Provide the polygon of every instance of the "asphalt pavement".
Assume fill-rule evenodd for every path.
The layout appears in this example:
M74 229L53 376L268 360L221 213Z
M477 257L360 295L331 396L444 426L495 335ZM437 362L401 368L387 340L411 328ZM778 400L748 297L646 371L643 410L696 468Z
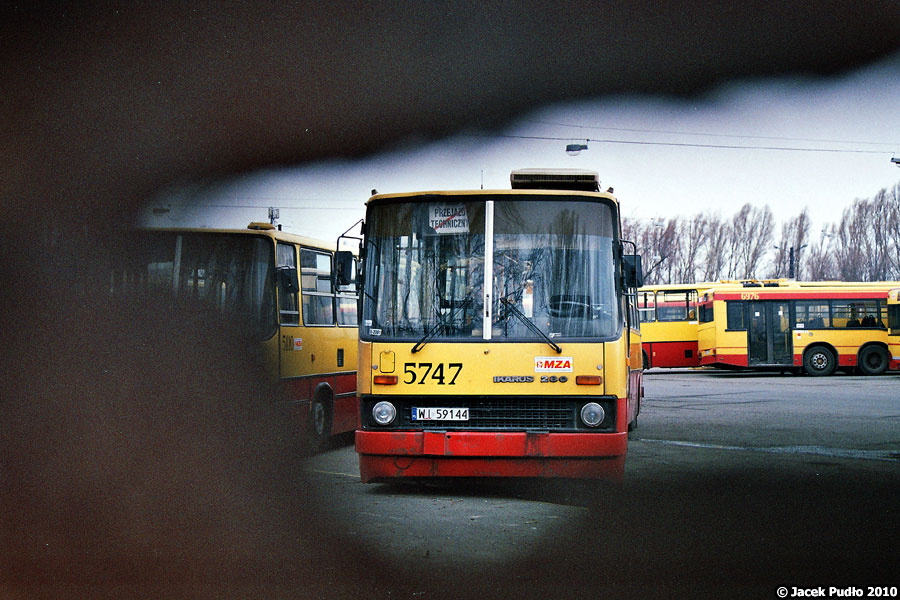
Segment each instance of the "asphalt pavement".
M898 586L900 567L895 541L900 524L897 503L900 486L900 375L870 378L842 375L821 379L795 375L655 370L645 374L646 399L637 430L631 436L623 484L555 481L449 481L367 485L359 483L353 446L342 446L313 458L305 467L328 512L336 547L359 551L369 568L344 590L349 596L375 590L391 597L739 597L770 598L781 588Z

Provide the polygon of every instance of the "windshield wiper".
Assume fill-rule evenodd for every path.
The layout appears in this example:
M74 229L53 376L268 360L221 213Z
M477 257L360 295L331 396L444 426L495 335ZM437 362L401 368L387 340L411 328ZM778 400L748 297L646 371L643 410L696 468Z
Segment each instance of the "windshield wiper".
M421 350L428 341L435 336L438 331L443 327L445 327L454 320L459 310L465 309L468 305L472 303L472 297L466 297L449 315L446 320L438 312L438 322L428 330L422 338L415 344L411 350L411 353L416 353Z
M501 298L500 301L506 308L508 312L512 314L520 320L528 329L537 334L554 350L558 353L562 353L562 348L556 343L530 320L515 306L515 302L507 298Z

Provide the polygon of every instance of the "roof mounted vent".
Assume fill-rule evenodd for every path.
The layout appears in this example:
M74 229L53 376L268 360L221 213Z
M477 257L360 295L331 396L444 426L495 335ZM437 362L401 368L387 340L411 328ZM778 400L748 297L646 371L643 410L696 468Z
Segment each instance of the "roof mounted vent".
M253 230L259 230L263 231L270 230L275 230L276 226L270 223L260 222L252 222L248 225L248 229Z
M575 169L522 169L513 171L510 177L512 189L536 189L559 190L599 191L599 177L597 173L592 171Z

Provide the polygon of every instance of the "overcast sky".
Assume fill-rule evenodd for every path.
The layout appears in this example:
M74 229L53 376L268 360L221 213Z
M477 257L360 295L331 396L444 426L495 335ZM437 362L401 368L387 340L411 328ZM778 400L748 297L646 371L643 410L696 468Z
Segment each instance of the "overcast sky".
M331 241L364 215L364 203L373 188L382 193L445 189L508 189L511 169L541 167L590 169L599 172L602 188L613 187L626 217L643 219L685 216L712 210L727 218L745 203L769 206L780 223L808 207L814 222L814 240L823 225L840 219L841 212L857 198L867 198L900 182L900 171L889 159L900 156L900 60L900 56L835 79L795 78L740 82L719 88L702 98L683 100L649 97L616 97L551 106L522 116L502 131L473 131L435 142L413 141L364 160L324 162L249 174L219 185L188 187L161 195L152 206L170 208L168 213L154 216L148 209L144 225L162 226L244 227L252 220L267 221L269 206L278 208L284 230ZM575 156L566 155L565 144L587 140L588 149Z

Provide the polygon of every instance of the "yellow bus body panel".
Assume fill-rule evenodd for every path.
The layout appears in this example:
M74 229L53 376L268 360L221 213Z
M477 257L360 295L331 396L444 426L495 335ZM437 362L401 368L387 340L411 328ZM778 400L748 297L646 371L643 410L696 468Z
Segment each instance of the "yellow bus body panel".
M613 395L623 399L626 394L626 374L630 359L624 339L605 343L559 343L564 351L559 355L544 343L483 342L473 343L450 343L435 341L428 343L418 353L412 354L413 342L363 343L361 347L358 389L360 394L439 395ZM578 385L575 378L579 375L603 376L603 385ZM377 375L390 375L398 377L395 385L373 384L372 377ZM639 348L640 336L632 336L633 343Z

